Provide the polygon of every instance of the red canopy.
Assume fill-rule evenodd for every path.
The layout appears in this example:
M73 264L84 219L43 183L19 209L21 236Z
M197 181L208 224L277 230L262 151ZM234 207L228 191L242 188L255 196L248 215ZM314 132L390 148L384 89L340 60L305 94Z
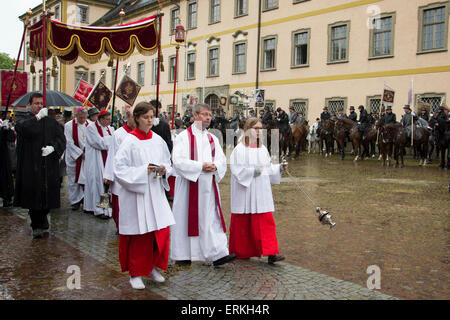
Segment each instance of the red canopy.
M143 55L153 55L157 49L158 41L158 34L156 28L156 16L147 18L124 25L113 27L82 27L65 24L54 20L49 20L47 26L47 60L52 54L59 57L61 63L70 64L76 61L79 55L88 63L94 63L99 61L104 53L113 59L126 59L133 53L135 48ZM30 55L42 61L42 33L43 29L42 20L34 24L30 29Z

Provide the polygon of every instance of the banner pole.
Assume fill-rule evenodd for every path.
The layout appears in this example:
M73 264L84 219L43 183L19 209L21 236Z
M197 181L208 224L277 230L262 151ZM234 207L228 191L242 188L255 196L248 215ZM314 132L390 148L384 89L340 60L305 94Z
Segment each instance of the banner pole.
M161 12L158 16L158 22L159 27L158 34L158 48L157 67L157 80L156 97L156 101L157 105L155 106L156 110L155 117L158 117L159 101L159 91L160 81L160 77L161 51L161 36L162 22L162 18L163 14Z

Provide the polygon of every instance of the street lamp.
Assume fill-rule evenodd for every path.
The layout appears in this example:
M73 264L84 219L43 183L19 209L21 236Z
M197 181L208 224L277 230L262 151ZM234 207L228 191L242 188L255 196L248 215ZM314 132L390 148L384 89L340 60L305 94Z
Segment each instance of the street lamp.
M174 129L175 103L176 97L176 92L177 72L178 52L180 47L180 43L183 43L185 40L185 31L184 27L180 24L178 24L175 29L175 41L177 42L176 49L175 65L174 74L174 87L173 94L172 115L172 120L171 129Z

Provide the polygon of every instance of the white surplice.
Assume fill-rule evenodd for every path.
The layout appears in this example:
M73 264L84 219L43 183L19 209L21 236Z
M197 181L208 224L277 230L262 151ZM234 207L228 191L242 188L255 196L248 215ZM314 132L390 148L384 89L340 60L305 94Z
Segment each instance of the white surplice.
M68 179L68 189L69 201L71 205L78 203L84 198L84 191L82 185L85 181L84 170L84 160L82 160L78 183L75 182L76 176L76 161L83 153L86 143L86 123L81 124L77 122L78 138L79 147L75 145L73 138L73 126L74 128L73 119L65 124L64 128L64 132L66 139L65 161L66 163L66 171Z
M226 234L223 230L216 202L214 189L212 184L214 174L218 191L219 191L218 183L224 177L227 168L226 159L218 139L212 134L215 145L215 158L214 163L217 169L214 173L202 171L203 162L212 162L211 148L206 129L202 131L192 125L192 132L195 137L198 153L197 157L198 161L190 160L190 145L187 130L182 131L176 138L172 154L172 160L176 173L175 192L173 204L173 211L176 223L171 229L171 245L170 256L172 260L213 261L221 258L229 254ZM199 237L188 237L189 182L198 181L198 207Z
M93 122L88 125L86 132L85 172L86 179L84 197L84 202L83 209L87 211L93 211L95 215L99 215L104 214L109 216L113 215L111 209L98 208L97 205L100 200L100 195L104 193L103 175L104 167L101 150L105 150L107 151L112 140L112 135L114 132L114 128L108 125L111 135L108 133L107 128L100 125L103 133L103 137L99 135L95 122Z
M103 174L103 178L113 182L110 185L110 189L113 195L118 195L120 187L115 183L114 174L114 159L117 152L121 144L129 134L123 127L121 127L115 131L112 136L112 140L109 147L108 151L108 155Z
M272 164L268 149L263 145L259 148L254 148L246 147L243 143L239 143L234 149L230 157L231 183L231 213L236 214L253 214L270 212L274 212L274 206L271 187L271 184L279 184L281 181L280 164ZM261 172L260 176L254 177L255 168L259 168Z
M169 190L167 179L171 171L170 154L166 142L158 135L153 133L151 139L145 140L140 140L132 134L128 134L118 150L114 159L114 169L115 179L119 184L120 191L118 191L120 212L119 227L120 235L132 235L143 234L168 227L176 223L166 197L164 190ZM157 165L164 165L166 169L166 177L159 178L155 178L155 172L148 175L147 168L150 163Z

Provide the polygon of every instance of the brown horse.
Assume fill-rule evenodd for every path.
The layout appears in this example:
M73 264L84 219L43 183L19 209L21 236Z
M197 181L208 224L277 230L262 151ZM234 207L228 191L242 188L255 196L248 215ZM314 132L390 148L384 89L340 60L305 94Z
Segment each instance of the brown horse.
M351 141L352 141L352 137L350 135L351 129L357 125L355 121L345 118L341 118L337 120L335 124L334 135L335 140L336 140L341 153L341 159L344 160L345 156L345 140L348 136L350 140Z
M295 154L294 158L298 157L300 152L302 151L301 148L305 146L307 134L308 134L309 128L308 126L301 124L298 124L291 126L292 132L292 134L290 138L289 149L289 156L290 156L295 147L296 154Z
M382 166L385 166L387 160L387 166L390 166L391 157L393 152L396 163L393 167L399 167L399 156L401 160L400 167L404 167L403 150L406 144L406 134L405 130L401 124L397 123L384 124L380 121L377 121L376 126L379 131L379 145L380 151L382 158Z
M425 128L421 127L414 127L413 142L412 140L413 147L415 147L420 158L419 162L419 166L425 166L428 152L429 131ZM410 135L407 139L406 143L406 147L411 147L411 137Z
M335 124L334 121L330 120L325 120L320 131L319 141L320 151L323 156L323 143L325 140L325 144L326 150L325 157L331 156L331 152L333 147L334 139L333 141L334 128Z

